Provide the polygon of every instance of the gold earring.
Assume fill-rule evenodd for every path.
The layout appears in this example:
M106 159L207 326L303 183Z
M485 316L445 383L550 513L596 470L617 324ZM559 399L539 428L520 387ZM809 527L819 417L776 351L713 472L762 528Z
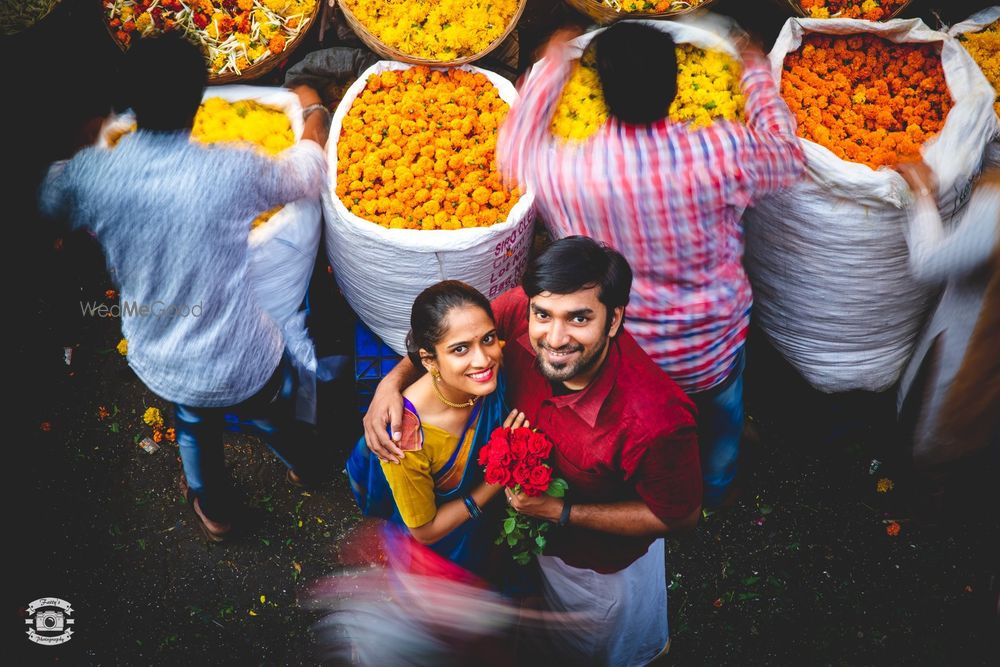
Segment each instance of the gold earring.
M439 383L441 380L441 375L439 370L435 367L431 365L429 371L435 381Z

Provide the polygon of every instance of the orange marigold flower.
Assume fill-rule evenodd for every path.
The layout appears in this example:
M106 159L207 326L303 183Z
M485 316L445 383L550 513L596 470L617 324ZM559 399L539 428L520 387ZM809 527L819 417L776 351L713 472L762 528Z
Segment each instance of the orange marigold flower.
M894 537L898 536L901 530L901 525L895 521L891 521L886 527L886 531L887 535Z
M285 48L285 37L279 34L273 36L268 43L268 47L271 53L276 55L281 53Z
M873 35L832 36L812 33L803 39L802 47L786 57L781 85L781 93L798 120L798 135L828 148L840 158L872 166L895 166L898 162L917 158L923 143L941 130L952 104L938 53L931 44L896 44ZM816 74L825 68L828 74L822 78Z
M105 297L109 299L113 299L117 297L117 293L116 291L112 289L108 289L105 293Z
M111 414L105 406L101 405L102 406L98 406L98 416L101 421Z
M158 429L153 431L152 439L156 443L160 443L163 438L163 432Z
M175 428L171 427L164 431L164 436L167 441L172 443L176 441L176 433Z

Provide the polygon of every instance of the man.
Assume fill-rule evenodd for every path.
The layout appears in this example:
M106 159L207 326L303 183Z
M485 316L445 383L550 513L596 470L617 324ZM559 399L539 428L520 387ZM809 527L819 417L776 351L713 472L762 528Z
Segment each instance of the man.
M677 385L650 360L622 326L633 278L624 256L585 237L567 237L552 244L529 265L521 287L510 291L493 302L498 335L505 340L504 361L510 405L524 412L529 422L554 441L553 466L569 485L567 499L508 495L509 503L520 512L556 523L545 555L539 558L546 601L553 610L573 612L574 622L562 623L549 634L563 664L644 665L668 645L663 534L695 526L700 513L701 486L693 406ZM399 461L400 390L415 378L413 365L404 359L380 384L364 422L371 451L385 460ZM390 423L394 439L385 430Z
M555 237L582 234L613 245L624 253L637 275L628 326L643 349L689 394L698 408L706 507L731 501L730 488L737 471L737 459L744 418L742 395L743 352L752 298L750 286L742 265L743 244L742 213L757 197L790 184L803 171L803 154L796 138L794 118L778 94L765 59L757 49L744 49L742 81L747 124L723 121L696 130L666 117L676 93L675 43L667 33L640 23L618 23L594 37L598 72L610 116L605 126L583 144L566 144L554 139L548 127L573 63L566 32L555 35L542 61L530 74L498 137L497 158L504 175L534 192L540 212Z
M73 225L92 229L104 249L108 266L120 288L123 334L129 341L128 363L152 392L175 404L178 441L190 503L208 539L220 542L230 534L235 511L226 478L222 440L223 417L226 412L248 413L289 469L289 482L296 483L312 452L287 438L291 417L291 373L280 328L259 306L248 281L250 221L260 212L300 198L318 196L325 181L324 145L330 117L311 88L296 89L307 114L301 142L273 160L246 149L205 146L189 141L193 122L206 85L206 65L199 49L176 34L140 39L126 54L125 77L139 129L121 140L115 149L85 148L67 163L54 165L41 189L41 208L44 214L70 216Z

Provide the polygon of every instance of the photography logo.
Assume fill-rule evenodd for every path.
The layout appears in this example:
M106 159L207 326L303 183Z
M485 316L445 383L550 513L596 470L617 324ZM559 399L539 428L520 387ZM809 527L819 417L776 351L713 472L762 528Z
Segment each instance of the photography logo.
M58 645L69 641L73 632L71 626L75 623L75 619L69 618L73 612L70 603L58 598L40 598L30 603L27 608L27 617L24 622L30 626L27 631L28 639L33 642L43 645Z

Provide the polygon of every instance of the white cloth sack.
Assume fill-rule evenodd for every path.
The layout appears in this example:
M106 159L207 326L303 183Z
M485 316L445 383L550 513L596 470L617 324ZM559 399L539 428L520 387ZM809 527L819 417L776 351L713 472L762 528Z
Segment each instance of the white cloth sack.
M992 6L977 12L964 21L954 25L948 30L948 34L954 37L967 33L979 32L1000 18L1000 6ZM987 165L1000 166L1000 118L997 118L997 133L992 142L987 146L985 161ZM1000 96L1000 91L996 91L996 95Z
M316 360L315 349L305 327L305 315L297 312L307 291L319 247L322 209L317 199L302 199L286 205L266 222L249 233L250 263L250 280L261 306L281 327L285 342L304 384L315 383ZM218 97L228 101L251 100L282 110L288 115L296 141L301 137L303 126L301 107L297 95L283 88L233 85L207 88L202 99ZM127 128L134 123L134 114L127 113L111 119L103 127L98 144L106 146L108 135L118 130ZM315 423L315 395L311 399L296 406L299 418Z
M409 69L412 65L382 60L366 70L346 92L333 118L328 149L330 188L323 194L327 254L342 292L350 305L365 324L397 353L404 354L412 304L421 290L441 280L452 279L464 281L492 299L519 282L531 243L534 217L532 194L524 192L504 222L485 228L466 228L455 230L388 229L351 213L337 196L337 144L340 138L343 119L357 96L362 92L370 76L384 71ZM497 74L470 65L460 69L484 73L497 88L502 99L510 105L518 96L512 84Z
M773 345L815 388L828 392L887 389L897 380L919 331L930 294L910 277L905 236L908 187L896 171L842 160L821 145L801 138L807 161L807 175L791 188L767 197L746 212L746 264L754 292L754 317ZM941 133L922 147L923 159L936 175L940 188L939 204L945 218L951 218L967 200L986 145L994 133L993 90L978 67L956 40L944 33L931 30L920 20L893 20L882 23L845 19L791 19L785 24L769 56L775 80L780 82L785 56L799 47L805 33L851 34L872 33L897 43L940 43L944 74L954 102Z

